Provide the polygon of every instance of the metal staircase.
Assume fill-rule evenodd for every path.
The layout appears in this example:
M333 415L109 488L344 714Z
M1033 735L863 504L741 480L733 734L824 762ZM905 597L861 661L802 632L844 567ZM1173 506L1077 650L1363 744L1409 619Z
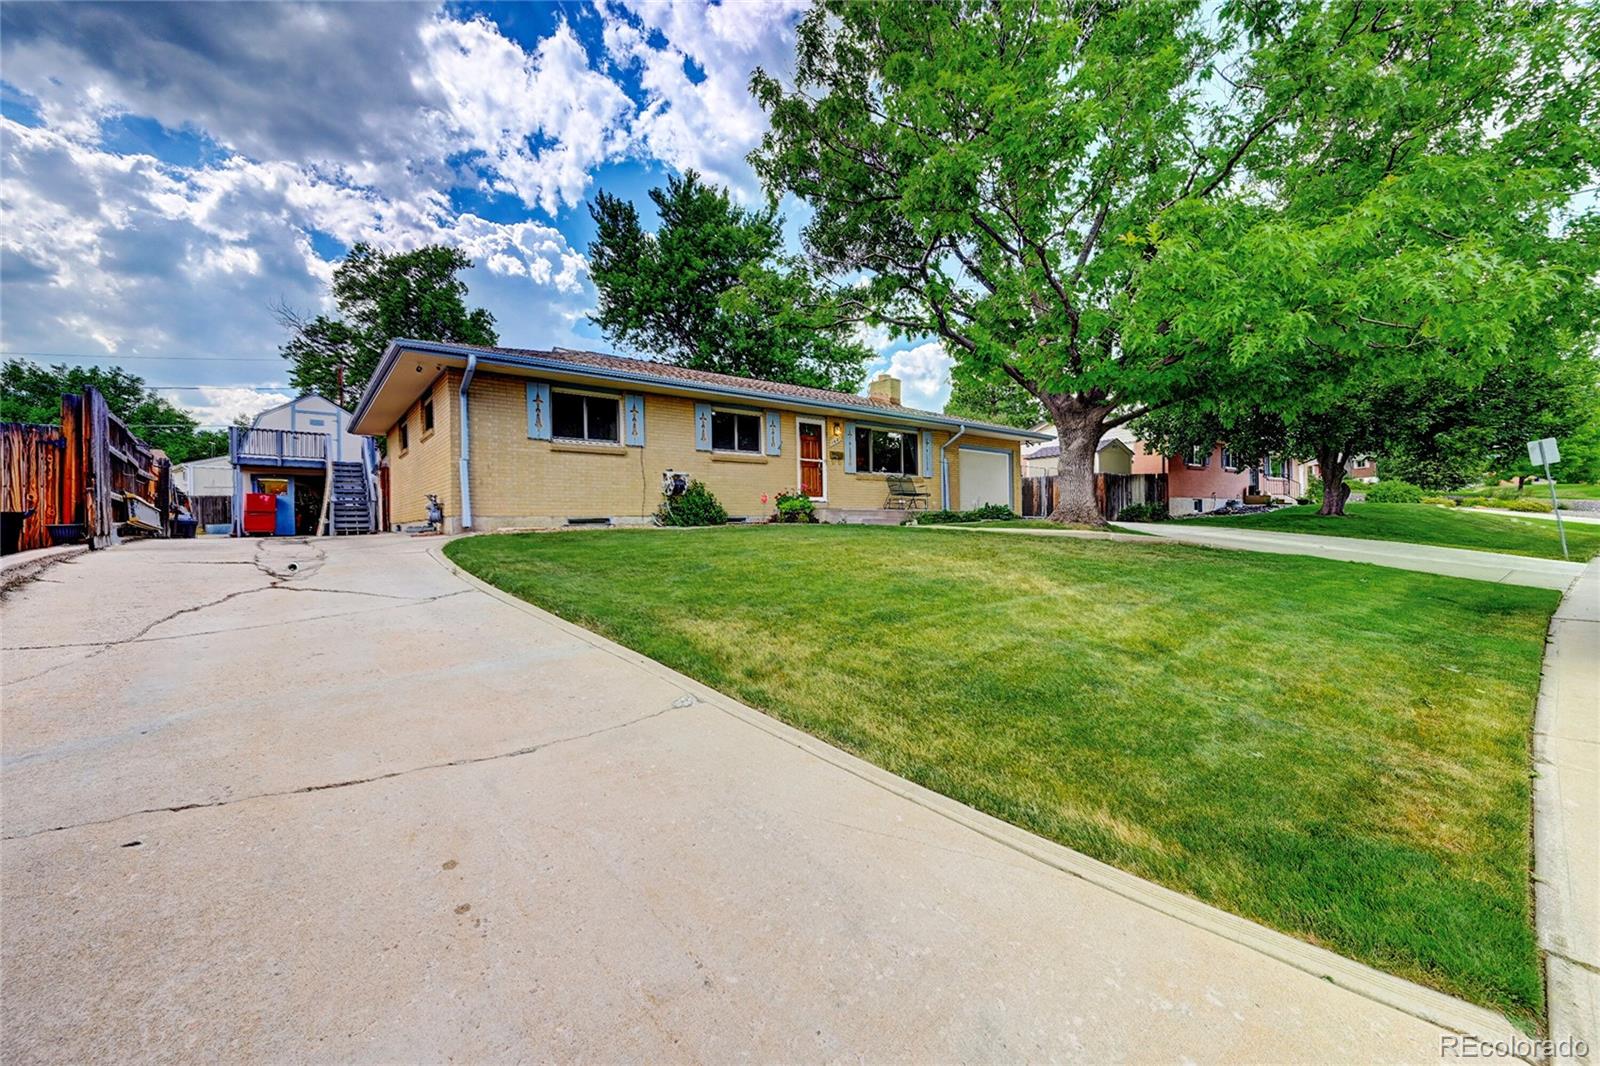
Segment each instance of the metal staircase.
M363 464L359 462L332 462L329 467L328 519L330 535L364 534L374 531L373 502L368 478Z

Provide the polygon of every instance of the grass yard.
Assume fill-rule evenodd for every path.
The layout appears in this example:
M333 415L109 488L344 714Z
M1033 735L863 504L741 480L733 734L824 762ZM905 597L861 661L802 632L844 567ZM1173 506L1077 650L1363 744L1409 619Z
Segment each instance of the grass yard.
M1511 486L1482 487L1465 489L1459 494L1480 497L1493 496L1497 498L1507 499L1519 496L1549 502L1549 487L1547 483L1530 483L1523 486L1519 493ZM1556 484L1558 500L1574 499L1589 500L1600 499L1600 483L1565 483L1558 480Z
M1014 519L994 519L972 522L948 523L934 523L930 525L954 528L1027 528L1051 530L1080 530L1085 531L1098 530L1103 531L1104 527L1097 527L1085 525L1057 523L1043 518L1018 518Z
M1555 559L1562 559L1558 528L1551 518L1526 518L1417 504L1355 503L1346 505L1347 515L1341 518L1319 516L1315 505L1290 507L1259 514L1183 519L1187 522L1247 529L1398 541ZM1565 526L1567 542L1573 561L1586 561L1600 552L1600 525L1569 523Z
M1526 1025L1541 1011L1541 975L1531 922L1529 734L1553 592L1297 557L1067 538L939 536L892 527L779 526L682 532L620 531L471 537L448 544L447 554L470 572L925 786L1117 866L1368 963L1501 1010Z

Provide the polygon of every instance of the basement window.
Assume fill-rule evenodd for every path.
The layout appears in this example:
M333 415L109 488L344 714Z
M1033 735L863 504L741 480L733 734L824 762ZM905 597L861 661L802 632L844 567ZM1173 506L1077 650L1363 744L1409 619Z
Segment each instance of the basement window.
M562 440L596 443L620 443L620 399L614 396L570 392L553 391L551 397L552 436Z
M756 454L761 454L761 417L753 413L717 410L712 413L712 449L716 451Z

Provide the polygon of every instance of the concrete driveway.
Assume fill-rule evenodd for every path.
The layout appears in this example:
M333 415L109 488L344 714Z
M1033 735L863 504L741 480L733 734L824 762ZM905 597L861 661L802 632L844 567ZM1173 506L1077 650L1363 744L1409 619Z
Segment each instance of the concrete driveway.
M4 598L4 691L0 1054L7 1062L113 1060L319 1061L694 1060L1436 1061L1449 1029L1509 1037L1494 1015L1382 975L1111 870L873 769L587 633L477 588L429 554L440 542L389 536L313 542L207 540L140 544L72 559Z
M1564 590L1573 584L1584 569L1583 563L1463 549L1376 540L1231 528L1181 520L1155 523L1115 523L1120 527L1163 538L1214 547L1311 556L1518 585Z

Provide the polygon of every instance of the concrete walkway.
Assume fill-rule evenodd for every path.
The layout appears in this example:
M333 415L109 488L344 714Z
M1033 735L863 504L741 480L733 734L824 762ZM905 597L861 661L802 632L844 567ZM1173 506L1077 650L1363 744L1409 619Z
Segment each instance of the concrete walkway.
M386 536L315 542L197 540L133 545L69 560L0 601L5 679L0 828L1 1057L6 1061L490 1061L529 1060L1435 1062L1452 1032L1508 1041L1516 1034L1496 1015L1366 968L1098 864L875 769L604 640L460 578L430 554L440 541Z
M1213 547L1321 557L1503 583L1561 590L1568 588L1585 569L1582 563L1462 549L1366 539L1226 528L1181 521L1154 523L1116 523L1121 527L1181 542Z
M1460 513L1482 513L1519 518L1528 518L1555 521L1556 515L1552 512L1515 511L1502 508L1480 507L1458 509ZM1563 522L1584 525L1600 524L1600 515L1576 511L1564 508L1559 512Z
M1552 621L1534 732L1535 784L1535 876L1537 929L1546 960L1550 1034L1554 1041L1579 1039L1589 1048L1589 1055L1560 1057L1558 1062L1600 1062L1600 562L1592 562L1564 598Z

